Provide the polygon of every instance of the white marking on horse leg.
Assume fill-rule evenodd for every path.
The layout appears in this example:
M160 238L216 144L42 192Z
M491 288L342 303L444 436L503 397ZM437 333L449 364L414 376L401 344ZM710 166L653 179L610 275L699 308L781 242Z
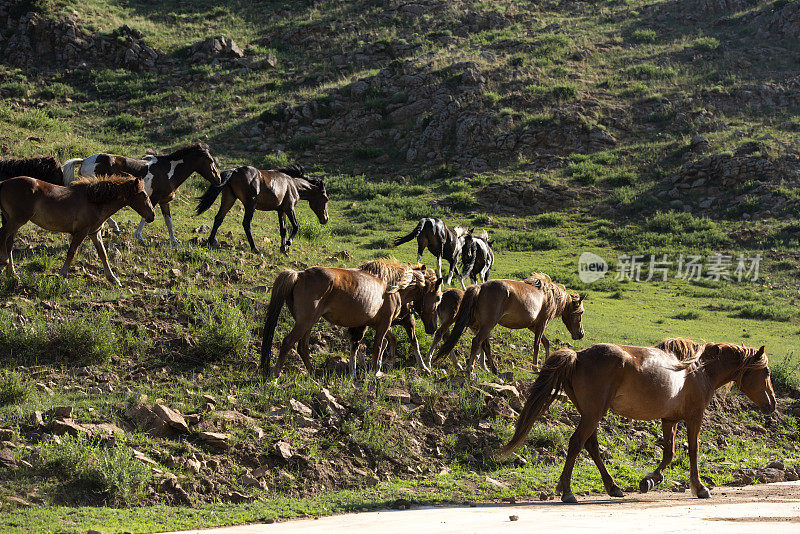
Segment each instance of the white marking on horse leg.
M110 217L107 220L107 222L114 232L118 234L120 233L120 229L118 225L114 219Z
M145 244L145 243L142 236L142 231L146 223L145 219L141 217L141 220L135 232L136 237L140 243Z
M164 218L169 234L172 244L176 246L180 244L180 243L176 238L174 234L172 221L171 216L165 216Z
M418 254L417 259L417 264L421 264L422 259L422 255L420 254Z
M441 265L441 256L437 256L437 274L438 278L442 278ZM449 285L451 277L449 277L447 282ZM452 271L451 269L451 273L452 275Z
M79 174L82 177L95 177L95 170L97 163L97 159L100 154L96 154L84 159L81 163Z

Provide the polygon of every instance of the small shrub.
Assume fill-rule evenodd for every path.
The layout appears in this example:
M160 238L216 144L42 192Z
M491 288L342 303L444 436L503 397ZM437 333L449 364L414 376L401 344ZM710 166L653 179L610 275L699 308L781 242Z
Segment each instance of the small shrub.
M676 71L670 67L663 67L650 63L645 63L626 67L622 72L630 78L647 79L668 79L672 78L676 75Z
M74 92L72 87L66 84L58 82L54 82L47 85L42 91L42 96L45 98L65 98L73 95Z
M618 171L610 174L605 180L605 182L612 186L616 187L621 186L630 186L635 184L637 180L636 174L630 171Z
M588 160L584 160L584 161L572 162L564 169L563 173L567 176L571 177L583 184L587 184L587 185L596 183L601 176L603 170L602 166Z
M56 325L48 342L50 351L60 359L71 362L100 363L108 361L117 349L117 336L107 313L92 317L91 322L81 318L74 318L68 321L61 322Z
M83 437L76 438L66 435L61 437L61 443L50 441L42 442L39 451L41 458L41 471L44 476L55 475L67 485L73 487L84 499L94 504L98 502L115 505L129 505L137 503L144 494L151 476L150 467L134 459L131 449L125 446L104 447L94 443Z
M701 316L698 312L694 311L687 311L683 312L680 312L672 316L673 319L686 320L692 320L697 319Z
M533 221L537 226L548 227L552 227L559 226L563 224L565 220L564 214L556 212L551 212L547 213L544 213L534 217Z
M649 29L637 29L630 34L629 38L630 42L635 43L652 43L656 41L657 35L655 30Z
M327 227L314 220L300 221L300 227L298 231L298 235L305 240L314 242L330 236L330 232Z
M557 85L553 87L552 92L554 99L561 102L574 99L577 96L578 92L576 87L572 85Z
M749 303L742 306L736 316L742 318L746 318L760 320L770 320L786 322L791 320L797 316L796 312L792 309L774 304L770 305L766 305Z
M694 49L702 51L712 51L718 49L720 46L720 41L713 37L701 37L692 41L691 45Z
M774 385L782 389L800 389L800 358L790 352L785 358L770 366L771 375L771 379Z
M310 149L316 146L319 140L319 137L315 135L297 135L288 142L287 147L293 150L300 151Z
M207 308L201 314L201 322L197 334L197 352L207 360L217 360L226 359L241 360L246 358L249 344L252 337L250 326L240 310L235 306L222 302L217 302Z
M32 394L34 389L32 383L25 377L21 374L10 370L0 369L0 406L4 406L10 404L18 404L24 402Z
M286 153L282 151L274 153L265 155L262 159L262 163L260 168L267 169L274 169L287 166L291 163L290 159ZM204 187L204 191L207 185L207 183Z
M444 198L444 202L453 208L459 210L468 210L476 208L478 206L478 202L473 195L465 191L451 193Z
M143 119L140 118L128 113L121 113L112 117L111 117L105 121L105 126L122 132L130 132L140 130L144 124Z

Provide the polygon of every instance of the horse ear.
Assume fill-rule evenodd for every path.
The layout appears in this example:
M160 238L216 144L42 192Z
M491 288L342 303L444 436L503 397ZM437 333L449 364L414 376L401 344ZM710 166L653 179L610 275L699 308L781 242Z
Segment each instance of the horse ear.
M759 357L763 355L765 351L765 347L763 344L758 350L756 353L756 356Z
M578 300L579 304L580 302L581 304L586 297L586 294L579 294L579 298Z
M420 264L419 269L423 271L427 270L426 265L424 264Z
M706 347L704 352L711 356L714 356L720 353L720 349L718 345L716 344L708 344Z
M437 278L435 285L435 290L437 290L441 287L443 282L443 278Z

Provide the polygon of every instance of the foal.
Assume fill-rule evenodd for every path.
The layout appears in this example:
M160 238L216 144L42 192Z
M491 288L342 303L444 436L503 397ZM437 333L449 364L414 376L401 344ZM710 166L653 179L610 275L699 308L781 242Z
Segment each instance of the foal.
M494 256L489 239L488 233L484 231L477 233L470 231L465 237L461 255L462 257L462 268L461 281L462 289L466 289L464 285L464 278L467 277L471 283L482 283L488 280L488 271L492 268L494 261Z
M122 285L111 270L99 230L105 220L125 206L130 206L145 220L152 222L155 216L143 180L130 176L114 176L103 179L84 179L76 181L67 187L55 185L29 177L19 177L0 182L0 208L3 218L3 225L0 229L0 266L7 265L8 275L15 277L12 254L13 240L19 229L30 220L45 230L71 234L72 238L64 264L60 271L61 276L65 276L79 246L88 235L91 239L103 264L106 277L113 285Z
M686 339L666 339L654 347L640 347L609 344L597 344L578 352L568 348L561 349L551 354L531 388L527 401L518 419L513 437L498 453L505 458L521 445L535 422L548 409L562 388L582 417L570 440L564 467L556 490L561 492L563 502L572 503L578 502L571 490L571 475L578 453L585 447L600 472L607 493L614 498L624 496L605 467L599 450L597 431L599 423L609 410L629 419L640 420L661 419L663 432L663 458L657 468L640 481L640 492L646 492L663 480L663 471L673 460L677 422L684 421L687 429L692 493L701 499L710 497L709 491L701 482L698 469L699 434L705 410L711 401L716 389L732 382L765 413L772 413L777 406L763 345L757 350L727 343L701 343Z

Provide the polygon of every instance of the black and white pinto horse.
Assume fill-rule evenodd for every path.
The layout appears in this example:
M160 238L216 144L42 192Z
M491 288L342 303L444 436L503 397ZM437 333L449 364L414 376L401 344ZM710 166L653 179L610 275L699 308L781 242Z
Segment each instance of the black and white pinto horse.
M197 143L174 151L168 154L146 156L140 159L104 153L95 154L87 158L69 160L63 165L65 182L69 182L78 177L91 177L126 173L143 179L152 204L159 204L168 230L171 242L175 245L179 244L174 233L169 203L174 197L179 186L196 171L214 186L221 186L221 178L215 159L211 154L208 146L202 143ZM135 233L138 240L143 243L142 231L146 222L142 217ZM118 233L116 222L109 218L109 222ZM79 166L78 173L74 171Z
M474 233L471 229L464 239L464 244L462 248L462 264L461 285L465 290L464 281L465 277L469 278L470 283L484 283L488 278L488 272L494 264L494 256L487 232L483 231L479 233Z
M454 274L461 276L457 265L462 249L464 237L467 232L467 228L463 226L457 226L451 229L447 227L443 221L437 218L422 218L414 229L408 235L395 239L394 246L398 246L413 239L417 238L418 248L417 263L421 263L423 253L426 247L437 259L437 277L442 278L441 263L443 258L449 262L450 270L445 283L450 284Z

